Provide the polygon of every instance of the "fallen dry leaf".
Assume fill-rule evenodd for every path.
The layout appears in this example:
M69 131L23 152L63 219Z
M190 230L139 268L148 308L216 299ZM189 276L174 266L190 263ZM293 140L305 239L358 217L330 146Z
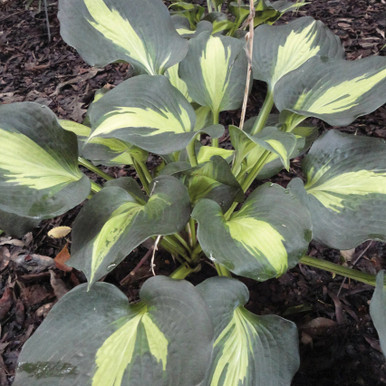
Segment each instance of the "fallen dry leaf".
M51 309L53 307L54 303L47 303L38 308L35 313L38 318L44 318L46 317L48 313Z
M28 271L32 273L38 273L43 271L48 268L52 267L54 265L54 261L51 257L42 255L34 254L22 254L12 258L16 265L22 267Z
M47 233L49 237L57 239L63 238L68 235L71 231L71 227L65 226L59 226L53 228Z
M25 304L29 307L31 307L42 304L49 299L52 299L53 295L52 291L44 286L40 284L35 284L27 287L21 288L21 298L24 304Z
M355 252L355 248L347 250L341 250L340 253L343 258L344 258L345 262L349 262L353 259Z
M68 242L63 248L57 255L54 259L56 267L61 270L65 272L69 272L72 271L73 268L68 266L65 264L69 259L71 255L70 254L68 250Z
M0 245L12 245L18 247L24 247L25 245L25 244L22 240L9 238L2 238L1 242L0 240Z

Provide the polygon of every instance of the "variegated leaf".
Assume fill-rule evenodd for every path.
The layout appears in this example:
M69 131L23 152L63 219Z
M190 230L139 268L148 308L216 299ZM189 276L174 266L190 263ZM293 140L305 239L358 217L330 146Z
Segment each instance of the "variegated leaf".
M81 124L68 120L59 120L60 125L66 130L76 134L78 139L78 146L80 154L87 159L98 165L101 164L109 166L125 165L129 165L133 164L133 157L137 160L146 161L148 154L147 152L129 143L113 138L105 138L97 137L86 142L91 133L91 128L83 124ZM99 96L99 100L103 95Z
M188 189L191 201L193 205L199 200L203 198L208 198L217 202L224 212L227 210L234 201L243 201L244 195L241 187L232 173L229 165L222 157L214 155L209 161L184 173L188 175L187 182Z
M123 189L129 193L132 198L139 204L145 205L148 200L148 198L143 191L141 187L135 179L131 177L122 177L106 181L103 187L119 187Z
M138 188L131 194L132 187L128 185L113 186L109 185L93 197L81 210L73 226L73 234L72 256L68 264L80 270L84 271L89 282L89 286L116 267L134 248L151 236L172 234L181 230L189 219L190 210L189 195L184 185L173 176L158 176L151 184L151 194L149 199L146 203L138 199Z
M249 295L247 287L242 283L234 279L222 277L214 277L206 280L197 287L208 305L215 332L215 338L212 362L204 384L210 386L241 385L266 386L289 385L299 366L298 337L296 326L294 323L275 315L258 316L246 310L244 306L248 301Z
M27 225L33 225L40 220L54 217L67 211L82 202L88 195L90 191L90 183L87 177L81 173L78 167L78 160L77 143L75 135L66 131L61 128L55 115L46 107L30 102L24 102L0 106L0 200L0 211L4 212L0 217L6 223L1 223L2 229L14 231L14 227L11 223L13 216Z
M127 142L113 138L96 137L89 140L81 149L83 156L94 163L98 165L100 164L109 166L126 165L133 165L133 159L145 162L148 157L148 152Z
M353 248L368 239L386 240L386 142L379 139L344 134L334 130L330 131L315 141L304 161L303 169L307 179L304 188L301 180L296 179L291 182L290 188L298 193L310 210L313 226L313 238L333 248L344 250Z
M78 123L70 120L59 119L58 121L62 128L68 131L70 131L77 135L77 137L87 137L89 136L91 132L91 128L83 124Z
M198 152L197 156L197 160L199 164L200 164L204 163L208 161L214 156L219 156L226 160L227 162L231 162L233 157L234 151L234 150L227 149L219 147L207 146L201 146Z
M113 285L105 283L97 283L89 293L85 285L78 286L64 296L54 307L42 324L24 346L20 358L14 386L46 386L59 385L66 386L81 385L104 386L148 385L161 386L173 385L180 386L196 386L203 380L211 356L213 337L213 330L206 304L198 292L190 283L159 276L148 279L140 290L140 303L129 305L126 296Z
M331 57L343 58L344 51L338 37L333 34L322 22L317 21L310 17L301 17L285 25L274 26L264 25L257 27L255 31L253 53L253 78L267 82L270 90L272 91L276 83L285 75L298 68L311 58L317 55Z
M190 102L192 102L192 100L189 95L188 90L188 88L184 80L181 79L178 73L179 67L179 62L168 69L165 73L169 80L172 85L173 86L181 92L186 99Z
M370 314L375 327L379 336L380 344L383 353L386 358L386 282L384 277L385 271L381 271L377 274L376 283L376 287L370 303Z
M307 151L318 136L318 131L317 127L302 125L297 127L291 132L296 137L296 145L289 157L291 159L295 158ZM269 157L267 158L266 163L256 178L260 180L270 178L275 175L283 169L283 163L276 153L271 153ZM261 147L256 147L255 151L250 151L245 158L245 166L244 173L248 172L256 163L262 154Z
M310 60L297 70L290 73L281 79L276 85L274 92L275 104L280 111L287 110L308 117L317 117L334 126L344 126L349 124L359 116L367 114L375 110L386 102L386 57L373 56L354 61L338 60L327 60L317 57Z
M222 36L211 36L209 32L204 32L189 41L189 52L186 57L180 64L179 75L187 84L189 94L194 101L203 106L210 107L213 113L217 115L220 111L236 109L241 106L244 93L246 78L247 61L244 47L245 43L240 40L234 38Z
M161 74L168 68L182 60L185 56L187 51L187 42L177 34L166 7L160 0L59 0L59 16L61 28L61 34L65 42L77 49L80 54L90 65L103 66L118 60L123 60L128 62L151 75Z
M205 31L211 33L213 28L211 23L205 20L198 21L196 28L192 29L190 25L188 20L184 17L179 15L172 15L172 20L175 28L178 34L182 37L189 39L196 36Z
M135 145L147 151L159 154L165 154L184 149L193 137L197 134L194 130L195 124L195 113L191 105L176 88L172 86L167 78L163 76L140 75L125 81L91 105L89 112L90 119L93 130L88 142L94 141L97 137L110 138L115 138Z
M280 276L296 264L303 255L311 239L311 223L307 208L301 204L299 200L287 190L275 184L264 184L251 194L238 212L236 212L227 220L224 216L219 205L214 201L207 199L199 200L192 213L192 217L198 221L198 240L208 258L224 266L233 273L261 281Z
M242 131L238 127L230 125L229 128L233 143L242 146L235 146L238 152L238 154L244 157L249 155L249 162L253 167L265 150L272 152L275 156L270 158L275 159L277 155L280 159L284 167L288 170L290 158L294 151L296 146L297 140L295 134L283 132L277 128L272 126L270 127L265 127L262 131L255 135L251 135L248 131L248 129ZM237 159L236 165L242 161L242 159Z

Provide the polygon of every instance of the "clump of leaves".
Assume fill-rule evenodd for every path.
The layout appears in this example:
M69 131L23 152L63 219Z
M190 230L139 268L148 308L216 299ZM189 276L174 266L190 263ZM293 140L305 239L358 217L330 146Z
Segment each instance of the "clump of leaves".
M0 106L0 188L0 225L8 232L20 235L43 220L62 214L91 196L73 224L70 265L84 272L89 282L70 291L55 306L23 349L14 385L199 385L258 385L289 384L299 365L297 329L293 323L275 315L258 316L244 309L249 294L245 285L233 278L231 273L261 281L280 276L300 262L323 267L323 262L304 256L312 239L338 249L351 249L367 239L386 240L386 145L384 141L344 134L335 129L319 137L317 129L304 122L307 117L315 117L335 126L347 125L360 116L372 112L386 101L386 59L378 56L347 62L339 39L320 22L306 16L282 26L259 25L254 31L253 52L249 51L254 78L268 83L266 99L258 115L239 127L228 125L233 150L218 148L218 139L225 131L219 123L219 112L240 108L249 88L246 40L218 33L209 22L187 39L179 35L166 7L159 0L61 0L59 10L62 37L90 64L101 66L119 60L130 62L138 74L93 101L83 124L60 120L47 108L30 102ZM138 303L129 305L124 294L112 285L98 281L118 265L136 247L150 238L182 264L170 277L156 276L144 282ZM295 178L286 189L274 183L261 184L246 198L245 194L255 180L270 178L283 168L289 169L291 159L305 154L302 167L306 180ZM372 315L385 347L384 286L381 271L371 306ZM125 163L135 167L141 183L129 178L112 179L95 168L97 164L115 165ZM205 280L196 287L184 280L206 258L216 267L219 276ZM79 163L107 178L103 186L97 185L79 170ZM145 166L149 153L160 155L163 164L152 175ZM346 269L344 274L375 285L374 277ZM203 145L199 139L203 133L212 137L212 146ZM274 105L280 114L271 114Z

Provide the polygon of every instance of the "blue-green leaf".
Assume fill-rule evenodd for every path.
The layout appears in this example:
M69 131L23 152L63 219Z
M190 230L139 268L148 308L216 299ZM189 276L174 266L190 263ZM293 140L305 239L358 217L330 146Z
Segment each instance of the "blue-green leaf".
M54 217L63 213L76 206L86 198L90 191L90 183L87 177L81 173L78 167L78 158L77 141L75 135L61 128L55 115L46 107L30 102L24 102L0 106L0 200L0 209L3 213L1 219L6 222L1 224L3 229L12 231L14 227L11 223L13 217L32 225L41 220Z
M253 192L245 202L240 210L232 214L229 219L225 218L220 206L214 201L207 199L199 200L192 213L192 217L198 221L198 239L203 250L208 258L224 266L233 273L261 281L280 276L296 264L305 252L311 239L311 222L307 208L290 192L275 184L264 184Z
M247 287L242 283L234 279L222 277L214 277L206 280L197 287L209 306L209 310L215 331L213 358L204 384L212 386L229 385L262 386L289 385L299 365L298 336L295 324L276 315L257 316L243 307L248 301L249 296Z
M116 267L132 250L151 236L172 234L181 230L189 220L190 210L189 195L184 185L174 177L165 175L155 178L150 186L151 192L150 198L145 203L143 197L139 199L138 188L133 191L129 184L109 184L92 198L81 210L73 226L73 233L72 255L68 264L80 270L84 271L89 281L89 286Z
M103 66L118 60L123 60L128 62L151 75L161 74L168 68L182 60L185 56L187 51L187 42L177 34L166 7L160 0L59 0L59 16L61 28L61 34L65 42L77 49L81 56L91 65Z
M213 341L213 330L205 302L194 287L186 281L179 281L158 275L146 281L140 292L141 301L135 304L129 304L125 295L110 283L97 283L89 293L85 285L78 286L64 296L54 307L42 324L24 346L20 358L14 386L72 386L76 385L105 386L147 385L162 386L172 385L181 386L195 386L202 382L210 360Z
M375 110L386 102L386 57L373 56L354 61L338 60L328 60L318 57L312 59L296 70L283 77L275 86L274 94L275 104L280 111L287 110L308 117L317 117L334 126L344 126L349 124L361 115L365 115Z
M194 130L195 124L195 113L192 107L182 94L172 86L167 78L163 76L140 75L123 82L92 105L89 111L90 122L93 130L89 138L89 142L95 141L96 137L113 138L133 144L145 150L159 154L165 154L184 149L193 137L197 134Z
M377 275L376 280L376 286L370 305L370 314L374 324L379 336L381 348L384 355L386 358L386 283L384 277L384 271L380 271Z
M317 55L331 57L343 58L344 51L338 37L333 34L322 22L317 21L310 17L301 17L285 25L274 26L264 25L257 27L255 31L253 53L253 78L267 82L270 90L274 89L276 83L285 75L298 68L311 58Z
M386 240L386 142L379 139L344 134L334 130L330 131L315 141L303 163L303 170L307 178L304 188L302 181L298 179L291 181L290 188L297 193L310 210L313 226L313 238L333 248L344 250L353 248L368 239Z
M247 60L244 48L245 42L234 38L222 36L211 36L209 32L204 32L189 41L189 52L186 57L180 64L179 75L187 84L189 94L193 100L203 106L210 107L213 112L217 114L221 111L236 109L240 107L242 102L245 88L247 67Z

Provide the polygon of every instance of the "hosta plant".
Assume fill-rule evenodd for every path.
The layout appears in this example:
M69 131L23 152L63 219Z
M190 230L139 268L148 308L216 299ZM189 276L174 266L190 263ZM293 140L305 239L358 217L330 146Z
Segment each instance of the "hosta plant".
M386 102L386 58L373 57L347 62L339 39L320 22L305 16L282 26L260 25L253 31L251 17L248 41L214 31L210 23L190 37L180 36L166 7L159 0L63 0L58 2L62 36L89 64L101 66L120 60L131 63L137 74L107 93L97 93L82 124L59 119L46 107L33 103L18 103L0 106L0 228L20 236L43 220L59 216L87 199L72 227L71 266L83 271L89 281L64 295L23 348L14 385L228 385L289 385L299 365L298 340L295 324L276 315L256 315L247 310L248 288L232 274L262 281L282 275L298 263L314 265L375 285L374 277L306 256L311 239L337 249L350 249L369 239L386 241L386 143L377 139L344 134L335 128L318 137L318 130L304 120L314 116L336 127L349 124L359 116L370 113ZM143 283L137 304L129 304L125 295L114 285L99 281L142 243L152 250L155 262L160 249L172 256L180 265L169 277L155 276ZM266 99L258 115L237 126L227 123L232 149L219 147L218 138L224 135L224 126L219 123L219 113L240 108L252 87L247 75L251 66L253 78L267 83ZM370 309L384 350L386 346L385 293L381 271ZM296 178L286 187L263 181L290 167L291 159L301 156L304 179ZM139 177L114 179L97 169L98 165L132 165ZM216 268L218 275L194 286L184 278L198 270L205 259ZM103 185L92 182L78 165L85 166L107 180ZM160 165L149 172L145 164L150 152L159 156Z

